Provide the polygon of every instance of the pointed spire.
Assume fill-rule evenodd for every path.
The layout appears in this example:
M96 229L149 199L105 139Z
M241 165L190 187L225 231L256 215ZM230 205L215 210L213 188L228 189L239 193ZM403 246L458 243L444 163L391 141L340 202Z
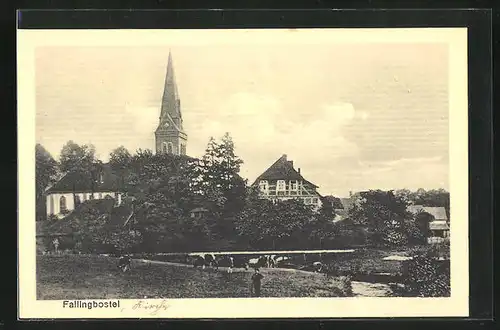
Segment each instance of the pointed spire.
M171 51L169 50L168 62L163 95L161 109L160 120L166 119L167 113L173 118L181 118L180 109L180 103L175 76L172 57Z

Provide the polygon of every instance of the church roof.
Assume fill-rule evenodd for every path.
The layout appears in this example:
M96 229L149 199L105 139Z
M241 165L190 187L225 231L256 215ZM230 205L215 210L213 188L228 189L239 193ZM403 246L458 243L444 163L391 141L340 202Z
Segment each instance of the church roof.
M79 171L71 172L62 177L57 183L47 190L48 194L52 193L77 192L89 192L93 191L95 192L118 191L120 187L119 182L119 177L115 174L113 172L109 164L103 164L101 174L102 172L102 182L98 176L97 180L93 180L90 174Z
M174 118L182 118L179 105L180 98L179 97L177 85L174 70L172 58L172 54L169 52L168 62L164 88L162 100L161 111L161 118L166 118L167 114Z
M261 180L300 180L304 181L317 188L319 187L306 180L293 166L293 161L287 161L287 155L284 154L273 164L263 173L257 178L253 184L254 185Z

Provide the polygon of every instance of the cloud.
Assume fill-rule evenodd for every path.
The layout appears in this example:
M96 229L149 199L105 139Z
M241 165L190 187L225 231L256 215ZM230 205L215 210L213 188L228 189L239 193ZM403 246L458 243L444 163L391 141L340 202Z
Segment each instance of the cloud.
M448 189L449 181L449 168L448 161L442 157L434 157L424 158L421 157L417 158L403 158L394 161L380 162L359 162L357 166L352 169L348 175L353 183L356 182L357 187L353 187L354 190L377 189L395 189L406 188L410 189L427 188L444 188Z
M307 168L307 172L311 179L325 179L324 171L334 167L337 159L344 158L357 157L358 147L342 135L342 128L357 117L354 107L348 103L340 103L324 104L316 108L312 107L306 114L310 117L300 120L291 117L283 106L279 99L268 96L249 93L238 93L233 95L216 110L213 117L207 118L205 122L200 125L202 135L207 139L211 136L220 137L226 132L230 133L235 143L237 154L246 162L242 167L242 174L252 180L283 154L287 154L290 160L294 160L296 166Z

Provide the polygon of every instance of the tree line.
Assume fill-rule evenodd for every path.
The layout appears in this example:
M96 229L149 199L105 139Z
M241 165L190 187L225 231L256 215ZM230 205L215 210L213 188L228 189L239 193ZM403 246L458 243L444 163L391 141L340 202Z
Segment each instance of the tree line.
M398 246L424 244L429 233L425 218L408 213L406 208L409 203L425 203L429 206L449 206L449 194L445 191L384 191L376 190L360 193L357 197L358 201L345 220L334 223L335 209L326 202L317 212L297 199L274 203L260 198L257 188L247 186L248 182L239 175L243 161L235 154L235 146L228 133L218 140L210 138L203 157L197 158L164 154L155 154L150 150L137 150L134 155L122 146L110 152L109 164L116 176L118 186L124 194L123 203L119 208L111 208L103 214L90 207L82 208L76 216L81 217L78 244L80 248L88 250L97 249L139 250L145 252L187 251L209 249L252 249L333 248L356 245L369 245ZM79 172L93 182L104 164L96 158L93 145L80 145L70 141L63 146L58 162L40 145L36 145L36 174L37 216L39 220L45 218L45 190L66 173ZM201 207L207 211L203 217L193 217L191 211ZM119 221L114 225L110 225L120 212L121 219L127 218L128 222ZM133 216L128 219L129 210Z

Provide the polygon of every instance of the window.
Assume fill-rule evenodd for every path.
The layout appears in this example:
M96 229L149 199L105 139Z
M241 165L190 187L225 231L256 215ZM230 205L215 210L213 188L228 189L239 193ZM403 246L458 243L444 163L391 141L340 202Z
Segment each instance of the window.
M87 199L87 194L84 193L82 196L83 196L83 201L86 201Z
M79 205L81 202L80 196L79 195L75 195L75 205Z
M305 197L304 202L306 205L311 204L311 198L306 198Z
M67 210L66 199L63 195L62 197L61 195L59 203L60 212L66 211Z
M278 191L282 191L286 190L286 187L285 180L278 180L277 183L277 189Z
M167 152L170 154L174 153L173 152L173 144L170 142L168 142L167 147Z
M163 142L162 145L161 149L162 153L167 153L168 151L167 143L165 142Z
M268 194L269 192L269 185L267 180L261 180L259 183L259 187L261 192L265 194Z
M291 182L290 180L290 190L293 191L297 191L298 189L298 184L296 180L292 180Z
M102 199L102 193L98 193L98 199Z
M89 200L94 200L94 194L89 194Z
M317 204L318 202L318 198L313 198L312 201L313 204Z

